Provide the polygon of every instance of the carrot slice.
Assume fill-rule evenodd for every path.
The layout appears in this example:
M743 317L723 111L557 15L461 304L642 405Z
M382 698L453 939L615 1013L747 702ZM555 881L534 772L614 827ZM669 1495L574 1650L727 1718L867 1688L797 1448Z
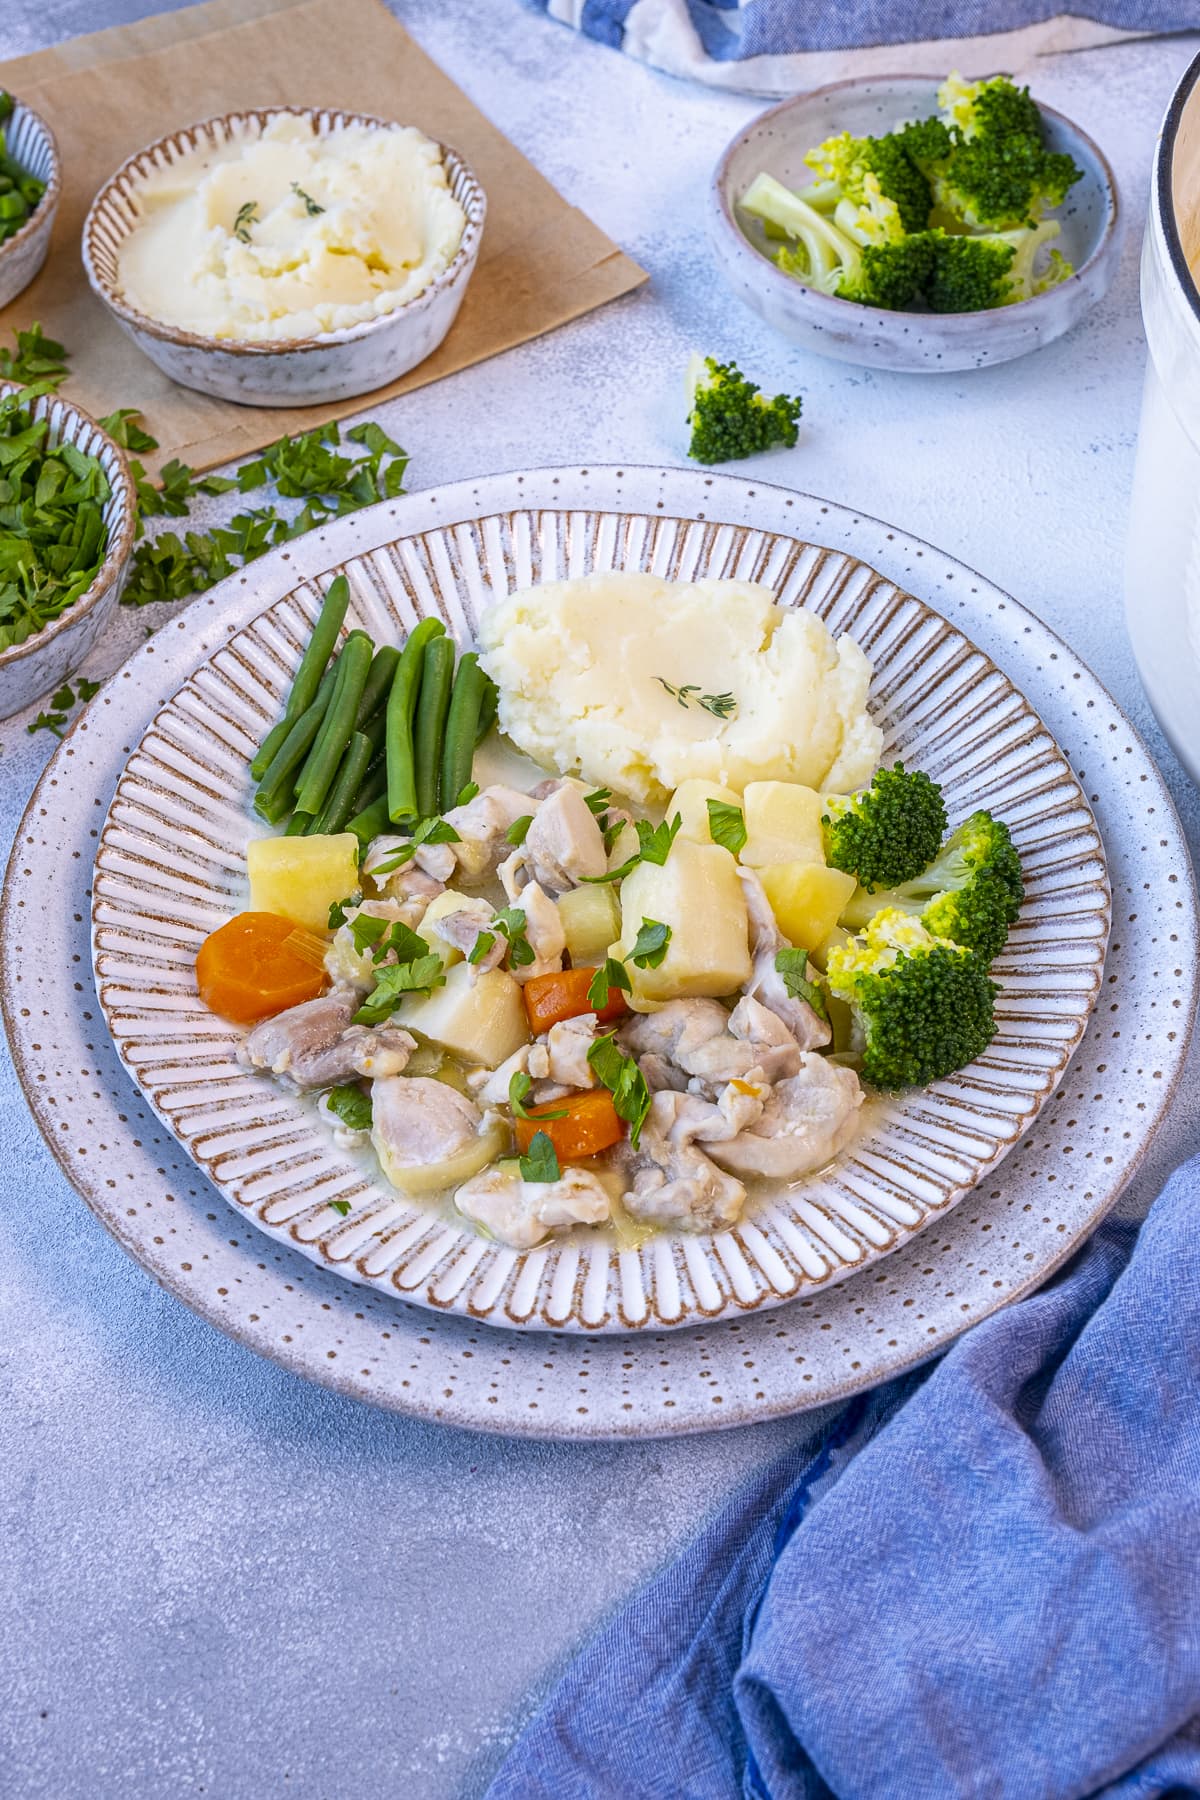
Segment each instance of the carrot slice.
M535 1035L544 1034L554 1023L595 1010L600 1022L607 1022L624 1014L628 1010L620 989L612 988L605 1006L597 1011L588 1001L588 992L596 969L583 967L533 977L524 984L523 994L531 1031Z
M620 1140L623 1128L607 1089L599 1088L529 1109L529 1118L517 1118L514 1123L518 1148L522 1155L526 1153L535 1134L541 1130L549 1136L560 1162L580 1160L597 1154Z
M201 999L215 1013L235 1023L253 1023L320 995L328 983L324 967L325 942L280 915L262 912L248 912L233 917L206 938L196 958L197 983Z

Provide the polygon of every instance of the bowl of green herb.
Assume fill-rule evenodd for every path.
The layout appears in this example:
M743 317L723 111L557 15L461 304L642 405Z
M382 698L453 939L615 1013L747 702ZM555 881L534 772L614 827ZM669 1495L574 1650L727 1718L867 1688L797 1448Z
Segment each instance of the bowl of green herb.
M136 489L119 445L86 414L37 383L26 387L0 383L0 718L8 717L60 686L86 658L115 609L133 548L136 518Z
M46 259L61 187L59 158L55 138L48 124L34 111L0 89L0 307L6 306L32 282Z

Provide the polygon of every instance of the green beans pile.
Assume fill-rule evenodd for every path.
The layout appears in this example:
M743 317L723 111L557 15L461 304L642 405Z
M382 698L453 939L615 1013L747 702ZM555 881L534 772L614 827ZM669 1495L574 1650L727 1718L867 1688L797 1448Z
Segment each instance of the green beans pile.
M421 820L435 817L456 805L470 781L475 748L495 720L497 692L472 651L456 661L455 647L440 620L424 619L410 634L402 651L389 646L376 649L367 633L353 629L337 648L351 596L344 575L332 581L287 699L283 716L267 735L250 765L256 783L255 811L270 824L286 822L288 835L355 832L363 844L390 829L411 833Z
M25 224L45 194L46 184L15 161L8 152L3 127L14 111L14 100L6 91L0 90L0 243L14 236Z

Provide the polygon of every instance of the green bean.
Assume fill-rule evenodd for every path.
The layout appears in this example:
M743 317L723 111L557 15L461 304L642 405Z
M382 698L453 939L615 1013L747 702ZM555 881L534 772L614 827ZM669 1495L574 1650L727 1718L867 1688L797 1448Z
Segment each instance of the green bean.
M296 798L297 810L313 816L319 815L353 731L373 652L372 642L365 633L351 632L338 659L338 678L324 720L298 783Z
M423 818L434 816L437 811L441 756L455 663L455 645L449 637L433 639L426 649L413 735L418 817Z
M341 832L353 811L355 798L366 772L372 753L371 741L364 733L354 732L352 736L320 816L309 825L308 833L314 835L331 835Z
M477 654L470 652L460 659L447 711L440 769L438 805L442 813L457 804L458 796L470 781L479 713L487 677L479 667Z
M355 815L364 811L386 795L387 787L386 760L377 756L372 762L355 798Z
M346 829L357 836L363 850L376 838L388 831L392 822L389 815L386 791L347 822Z
M269 823L279 823L292 805L296 775L318 734L336 683L336 671L331 668L324 676L312 705L289 726L261 781L254 800L255 811Z
M299 664L285 707L283 718L266 737L250 766L253 779L261 780L286 736L286 727L305 712L314 700L343 623L350 599L349 584L344 576L338 576L331 584L324 599L312 636Z
M444 636L445 627L439 619L425 619L420 622L409 635L395 672L387 708L387 756L389 821L397 824L417 818L413 740L413 726L427 643Z
M496 718L498 705L498 692L495 683L485 674L485 685L481 699L475 744L480 744L491 728Z
M309 815L297 811L292 814L285 829L285 836L294 836L305 835L311 828L313 821Z
M385 707L400 658L400 651L392 646L385 646L376 651L365 685L355 729L361 730Z

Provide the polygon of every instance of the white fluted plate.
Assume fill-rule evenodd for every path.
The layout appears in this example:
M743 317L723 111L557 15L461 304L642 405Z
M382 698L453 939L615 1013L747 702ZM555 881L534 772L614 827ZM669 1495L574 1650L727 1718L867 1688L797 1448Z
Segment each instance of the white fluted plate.
M1137 736L1088 670L1036 618L960 564L888 527L807 496L688 471L570 470L492 478L416 495L337 522L230 579L144 647L94 701L46 770L15 842L0 921L5 1018L16 1064L39 1124L70 1178L108 1228L164 1285L232 1335L297 1372L376 1403L475 1428L561 1436L660 1435L730 1425L821 1404L920 1362L963 1329L1044 1279L1108 1210L1142 1157L1181 1070L1195 1001L1195 905L1183 843L1168 795ZM235 1217L122 1072L94 1005L79 986L88 951L89 856L115 783L145 779L129 761L144 729L223 687L237 632L281 599L277 692L301 634L301 602L288 598L302 576L317 589L343 564L362 595L367 569L379 578L362 615L376 625L412 547L392 556L386 546L442 533L444 581L459 590L450 555L473 536L446 528L525 511L573 515L546 522L546 541L572 545L572 568L586 566L589 512L729 522L731 533L689 534L693 544L770 537L793 574L838 565L848 578L823 590L830 607L883 605L891 585L855 572L837 553L852 554L929 598L1038 701L1044 728L1015 696L1032 743L1048 742L1045 792L1062 785L1071 837L1089 846L1082 886L1091 889L1091 809L1103 828L1121 928L1109 949L1103 997L1071 1065L1009 1157L955 1207L927 1205L921 1234L861 1203L895 1247L888 1259L846 1219L803 1231L828 1269L843 1242L859 1255L832 1285L797 1279L794 1304L776 1309L777 1289L691 1331L645 1328L631 1335L484 1328L443 1304L432 1312L392 1279L350 1282L322 1238L301 1243L302 1216L264 1231L244 1201ZM1046 1034L1018 1031L1016 1094L1027 1093L1027 1045L1064 1060L1072 1038L1049 1012ZM996 741L973 781L950 791L956 811L1006 775ZM1104 935L1081 937L1075 989L1090 992ZM986 661L961 644L961 691L995 681ZM1008 960L1006 1009L1013 1020L1027 1010ZM274 703L270 693L247 707L247 741ZM233 766L242 743L217 735L212 754ZM905 690L880 685L885 720L898 711ZM938 617L907 615L938 642ZM823 543L835 556L795 552L798 542ZM932 735L924 762L946 774ZM762 1268L753 1246L738 1251L750 1272ZM709 1255L715 1283L726 1266L717 1245ZM250 823L235 803L226 815L243 832ZM208 869L203 825L193 850ZM681 1292L692 1267L680 1252ZM189 898L176 924L197 911Z

